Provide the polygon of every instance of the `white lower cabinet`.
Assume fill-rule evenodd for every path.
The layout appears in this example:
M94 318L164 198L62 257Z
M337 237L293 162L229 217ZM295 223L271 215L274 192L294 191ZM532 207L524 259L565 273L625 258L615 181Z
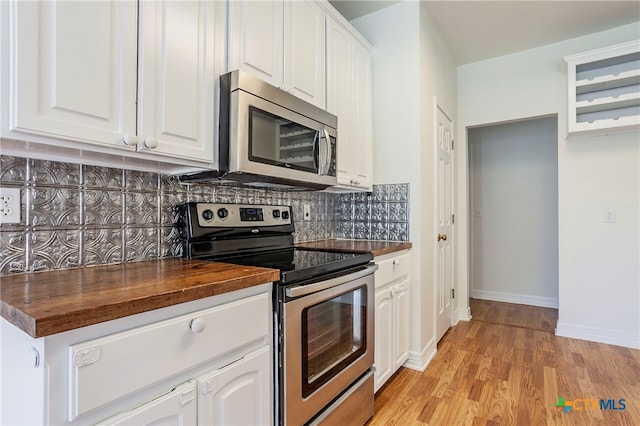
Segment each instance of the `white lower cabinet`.
M271 423L271 414L270 403L271 385L270 376L271 354L268 347L264 347L220 369L206 374L197 379L198 389L198 424L207 425L265 425Z
M409 356L409 298L411 255L407 250L402 252L374 258L375 262L379 267L375 275L375 361L374 388L375 392L402 366Z
M268 425L273 423L273 372L271 283L131 316L40 338L34 339L5 320L1 319L1 353L2 389L0 405L0 424L83 425L89 424L132 425L226 425L253 424Z
M177 387L168 393L128 412L120 414L98 424L100 425L124 426L135 425L155 425L178 426L194 425L197 421L196 398L196 387L194 381L190 381Z

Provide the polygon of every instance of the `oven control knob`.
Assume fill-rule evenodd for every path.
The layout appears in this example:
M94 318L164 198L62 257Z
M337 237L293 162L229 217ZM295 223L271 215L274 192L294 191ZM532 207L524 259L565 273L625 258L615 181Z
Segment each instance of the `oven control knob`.
M225 208L221 208L217 210L217 214L219 218L224 219L228 217L228 210Z
M273 218L280 218L280 211L278 210L273 210L272 214L273 216Z
M208 209L207 209L202 212L202 216L205 220L209 221L209 220L213 219L214 215L212 210Z
M289 212L287 211L282 211L282 219L286 220L289 219Z

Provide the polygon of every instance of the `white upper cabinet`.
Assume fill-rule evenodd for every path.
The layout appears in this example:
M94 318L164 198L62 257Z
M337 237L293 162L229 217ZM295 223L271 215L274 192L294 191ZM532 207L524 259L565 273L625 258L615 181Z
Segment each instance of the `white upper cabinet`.
M214 64L214 15L215 2L199 1L140 1L140 28L138 97L139 101L138 142L139 149L175 156L213 161L215 85Z
M5 4L11 9L9 62L10 82L9 127L14 130L81 141L124 147L123 135L136 133L136 83L137 7L135 2L70 2L60 1L20 2Z
M630 42L565 57L567 63L568 87L568 132L569 136L633 131L640 129L640 40Z
M371 57L370 50L348 29L328 17L327 22L327 109L338 117L338 140L337 167L338 183L348 188L370 190L372 185L372 103Z
M239 69L246 71L277 87L283 87L283 64L284 34L283 29L284 5L283 1L246 1L230 1L228 5L229 20L228 71Z
M281 88L318 107L325 108L325 44L324 11L313 1L238 1L229 2L229 23L228 70L240 69L250 73L275 86Z
M326 107L325 38L325 12L312 1L286 1L284 12L284 62L285 66L284 81L285 89L298 97L323 109Z
M352 163L353 173L355 180L355 185L370 190L372 186L372 64L371 55L368 48L356 42L354 46L354 87L355 93L353 106L355 113L354 131L355 149L352 153Z
M1 129L4 137L73 149L82 156L91 151L147 159L161 159L156 154L166 156L162 161L180 163L180 159L213 163L215 86L214 53L214 9L216 2L202 1L170 1L141 2L125 1L11 1L2 5L2 20L9 23L2 36L8 35L9 43L4 45L2 68L3 105L8 111L8 124ZM140 154L140 150L150 152L155 155Z

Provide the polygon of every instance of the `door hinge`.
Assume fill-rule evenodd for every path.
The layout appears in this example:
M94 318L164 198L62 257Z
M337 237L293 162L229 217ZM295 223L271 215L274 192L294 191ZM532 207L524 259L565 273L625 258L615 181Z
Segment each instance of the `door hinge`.
M454 141L452 138L451 143L451 148L453 151L454 147Z
M451 297L452 299L455 298L455 289L452 288L451 291Z
M455 214L452 214L451 217L451 223L454 224L455 222Z

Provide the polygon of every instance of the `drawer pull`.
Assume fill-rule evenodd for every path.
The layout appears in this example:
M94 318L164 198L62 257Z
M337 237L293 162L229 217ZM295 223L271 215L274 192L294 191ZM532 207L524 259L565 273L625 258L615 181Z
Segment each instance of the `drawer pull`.
M189 323L189 327L195 335L203 331L206 327L206 322L201 318L194 318L196 319L192 319Z

